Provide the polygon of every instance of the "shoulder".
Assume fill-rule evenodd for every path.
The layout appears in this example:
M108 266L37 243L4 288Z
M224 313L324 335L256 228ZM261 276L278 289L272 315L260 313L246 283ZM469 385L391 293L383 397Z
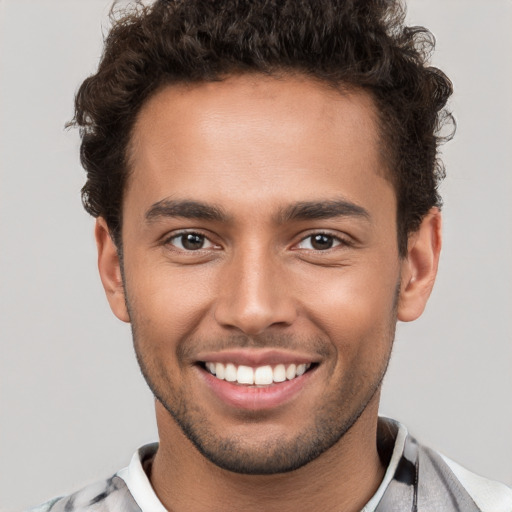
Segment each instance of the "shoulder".
M512 489L504 484L484 478L467 470L450 459L416 441L402 424L389 419L380 418L379 423L378 443L380 455L388 453L388 467L383 481L376 494L364 510L370 512L387 512L391 510L420 510L424 512L512 512Z
M485 512L512 512L512 488L502 483L485 478L471 472L445 456L441 455L440 456L481 510Z
M419 470L418 500L427 503L436 503L440 504L449 501L457 505L457 510L468 510L482 512L512 512L512 489L505 484L488 479L471 472L443 455L427 447L419 446L418 464Z
M125 483L119 476L115 475L107 480L100 481L90 485L70 495L52 499L45 503L30 509L26 512L106 512L122 511L127 512L140 512L140 509L134 500Z

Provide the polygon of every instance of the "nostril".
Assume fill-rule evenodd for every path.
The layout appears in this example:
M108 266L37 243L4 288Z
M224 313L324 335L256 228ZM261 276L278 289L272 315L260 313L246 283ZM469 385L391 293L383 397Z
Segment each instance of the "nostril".
M249 336L258 336L271 327L277 327L281 328L288 327L293 324L296 316L295 311L285 311L284 307L254 308L243 308L238 304L229 309L224 310L222 306L216 309L215 315L215 319L221 327L239 331Z

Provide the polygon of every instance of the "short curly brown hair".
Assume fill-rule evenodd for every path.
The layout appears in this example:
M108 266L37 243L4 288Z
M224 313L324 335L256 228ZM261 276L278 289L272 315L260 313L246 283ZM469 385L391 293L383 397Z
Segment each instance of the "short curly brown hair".
M432 34L422 27L404 26L405 9L399 0L158 0L149 6L137 1L128 9L113 8L111 15L113 25L106 38L104 50L97 73L85 80L76 94L74 124L81 128L81 162L87 173L87 181L81 192L84 208L94 216L104 216L115 243L121 248L122 200L128 170L127 150L136 117L145 101L161 87L168 84L221 80L228 75L257 72L267 74L298 73L337 87L353 87L363 89L373 97L379 114L381 142L390 176L396 190L398 204L397 217L399 253L406 256L408 235L419 227L422 219L432 207L442 205L437 186L444 175L444 168L438 157L438 145L448 137L440 137L441 128L448 123L454 126L453 117L444 107L453 90L450 80L438 69L427 64L435 43Z

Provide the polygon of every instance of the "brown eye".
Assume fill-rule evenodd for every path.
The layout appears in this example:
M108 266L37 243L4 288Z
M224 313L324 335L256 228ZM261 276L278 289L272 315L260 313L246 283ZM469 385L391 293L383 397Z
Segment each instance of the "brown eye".
M311 237L311 243L312 247L316 250L324 250L332 248L334 244L334 238L331 236L323 234L319 234Z
M322 233L318 233L306 237L296 246L300 249L307 249L319 251L328 250L334 247L341 245L343 242L338 238L334 236L328 234Z
M182 245L185 249L190 250L197 250L202 248L204 244L204 236L193 233L187 233L189 234L182 235L181 238Z
M186 251L195 251L208 248L212 248L214 246L204 235L197 233L191 232L189 233L184 233L174 236L169 239L168 243L181 250Z

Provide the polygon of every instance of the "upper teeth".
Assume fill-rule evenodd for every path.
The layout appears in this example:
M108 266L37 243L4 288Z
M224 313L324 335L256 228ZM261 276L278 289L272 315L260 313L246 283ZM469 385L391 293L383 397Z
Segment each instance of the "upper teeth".
M209 372L220 379L241 384L252 385L268 385L274 382L281 382L295 378L304 374L306 370L310 368L311 364L288 364L290 365L279 364L274 367L267 365L254 368L242 365L237 366L231 362L226 364L220 363L206 362L205 365Z

